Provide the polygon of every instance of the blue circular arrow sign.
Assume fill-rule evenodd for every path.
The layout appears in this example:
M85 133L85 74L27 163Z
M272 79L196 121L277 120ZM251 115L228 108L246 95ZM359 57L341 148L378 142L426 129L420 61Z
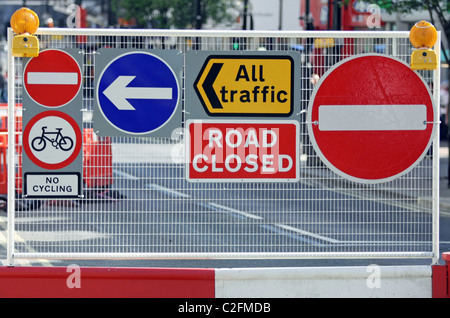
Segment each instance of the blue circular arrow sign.
M145 134L157 130L166 124L174 114L178 104L180 96L178 80L174 72L166 62L157 56L147 52L129 52L121 55L112 60L103 70L99 76L97 88L97 100L100 111L108 122L122 132L133 134Z

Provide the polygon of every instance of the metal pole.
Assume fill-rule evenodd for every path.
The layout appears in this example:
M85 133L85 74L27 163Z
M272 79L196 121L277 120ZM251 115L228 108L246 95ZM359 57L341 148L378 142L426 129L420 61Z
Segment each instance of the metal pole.
M196 29L201 29L202 27L202 23L201 6L201 0L196 0Z
M439 206L440 190L439 150L440 140L440 132L439 125L436 125L436 129L433 141L433 151L432 172L433 176L432 181L432 234L433 264L437 264L439 259L439 218L440 210ZM440 104L440 66L433 73L433 88L434 110L435 114L438 118L434 120L439 121L440 111L439 112ZM440 60L441 38L441 30L438 33L438 38L434 48L437 53L437 59Z
M117 21L115 14L112 9L112 7L111 0L107 0L107 9L108 23L108 27L115 27L116 25L116 19Z
M334 0L333 3L333 8L332 17L333 15L332 28L334 30L340 30L342 29L341 24L341 12L340 1L336 0Z
M247 30L247 22L248 6L248 0L244 0L243 13L243 25L242 29L245 30Z
M282 18L283 4L283 0L279 0L279 25L278 29L281 30L282 30Z

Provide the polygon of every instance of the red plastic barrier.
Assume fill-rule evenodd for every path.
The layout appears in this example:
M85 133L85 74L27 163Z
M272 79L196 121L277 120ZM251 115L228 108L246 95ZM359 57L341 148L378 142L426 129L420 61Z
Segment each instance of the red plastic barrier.
M215 271L211 269L174 269L130 268L79 268L79 277L76 277L77 273L76 269L61 267L0 267L0 298L123 298L215 298Z
M8 116L0 116L0 132L1 136L0 143L0 154L1 158L0 177L0 194L7 194L7 173L6 156L8 144L8 138L7 134L8 130L7 120ZM22 121L22 117L18 116L15 123L16 131L15 146L16 152L18 156L19 164L18 172L16 174L16 186L17 192L22 193L22 147L21 143Z
M95 187L103 187L111 185L113 182L112 157L111 140L109 137L98 137L93 133L93 129L84 129L83 136L84 164L84 168L83 172L85 185L90 188Z
M95 136L92 129L84 129L83 134L83 146L84 154L83 158L84 162L83 166L84 182L86 187L105 187L111 185L114 181L113 177L111 139L108 137L99 139ZM0 136L0 157L2 158L0 162L0 194L7 194L7 177L6 152L8 145L7 135L5 134ZM20 194L22 190L22 147L20 136L22 129L22 119L18 117L16 124L17 133L16 138L16 153L18 154L19 168L16 177L16 189ZM7 133L7 117L0 115L0 133Z
M8 136L5 134L1 134L0 132L0 194L6 194L7 192L7 142Z
M437 265L432 267L432 298L450 298L450 252L442 253L442 258L445 262L445 265Z
M114 183L112 168L112 157L111 140L109 137L103 138L97 138L93 132L93 129L85 129L83 131L83 146L84 154L83 158L84 162L83 166L84 182L86 187L90 188L95 187L106 187ZM21 168L22 150L21 135L23 127L22 124L22 117L18 116L15 121L16 125L16 153L18 154L19 166L16 176L16 188L19 193L22 191L22 172ZM0 132L8 132L7 118L7 104L0 104L0 111L2 111L2 115L0 115ZM4 161L4 165L0 167L0 194L6 194L7 185L2 185L1 180L7 179L6 161ZM3 144L0 140L0 156L6 151L7 143ZM21 108L20 103L16 107Z

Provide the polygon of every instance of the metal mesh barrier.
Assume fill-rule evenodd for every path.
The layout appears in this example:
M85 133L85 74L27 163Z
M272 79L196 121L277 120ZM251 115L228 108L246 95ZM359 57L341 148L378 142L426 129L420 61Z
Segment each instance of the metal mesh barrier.
M438 215L436 178L438 169L436 156L438 145L432 146L425 157L413 170L394 180L377 184L363 184L346 180L327 168L316 155L309 139L306 118L309 99L314 87L313 74L321 76L331 67L345 58L362 53L382 53L409 63L411 48L407 32L250 32L147 30L41 29L37 33L41 48L78 48L83 56L83 104L79 106L83 114L84 136L83 197L76 199L30 199L21 196L21 156L20 137L16 149L16 176L9 176L9 182L15 181L15 201L15 213L8 215L11 229L9 255L13 258L290 258L380 257L399 258L405 257L426 258L436 257L438 245L437 232ZM92 117L95 102L94 71L99 48L146 49L173 49L185 53L191 50L222 52L227 51L297 51L301 56L301 83L295 87L301 91L301 111L297 116L300 127L300 178L298 182L187 182L185 176L184 154L185 120L170 138L130 137L101 137L93 130ZM8 78L14 81L14 103L22 104L22 62L20 58L13 58L14 70ZM433 89L439 81L438 71L420 71L420 75ZM334 39L335 46L318 49L314 39ZM16 114L20 123L23 105ZM184 96L181 105L184 110L186 106ZM435 102L438 94L432 90Z

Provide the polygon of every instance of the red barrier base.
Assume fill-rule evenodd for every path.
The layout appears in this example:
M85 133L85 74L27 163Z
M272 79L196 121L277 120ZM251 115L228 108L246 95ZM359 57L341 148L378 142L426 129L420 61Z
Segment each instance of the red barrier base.
M442 253L442 258L445 262L445 265L438 265L432 267L432 298L450 298L450 252Z
M89 268L73 266L67 267L0 267L0 298L215 298L215 281L214 270L208 269L163 269L141 268Z

